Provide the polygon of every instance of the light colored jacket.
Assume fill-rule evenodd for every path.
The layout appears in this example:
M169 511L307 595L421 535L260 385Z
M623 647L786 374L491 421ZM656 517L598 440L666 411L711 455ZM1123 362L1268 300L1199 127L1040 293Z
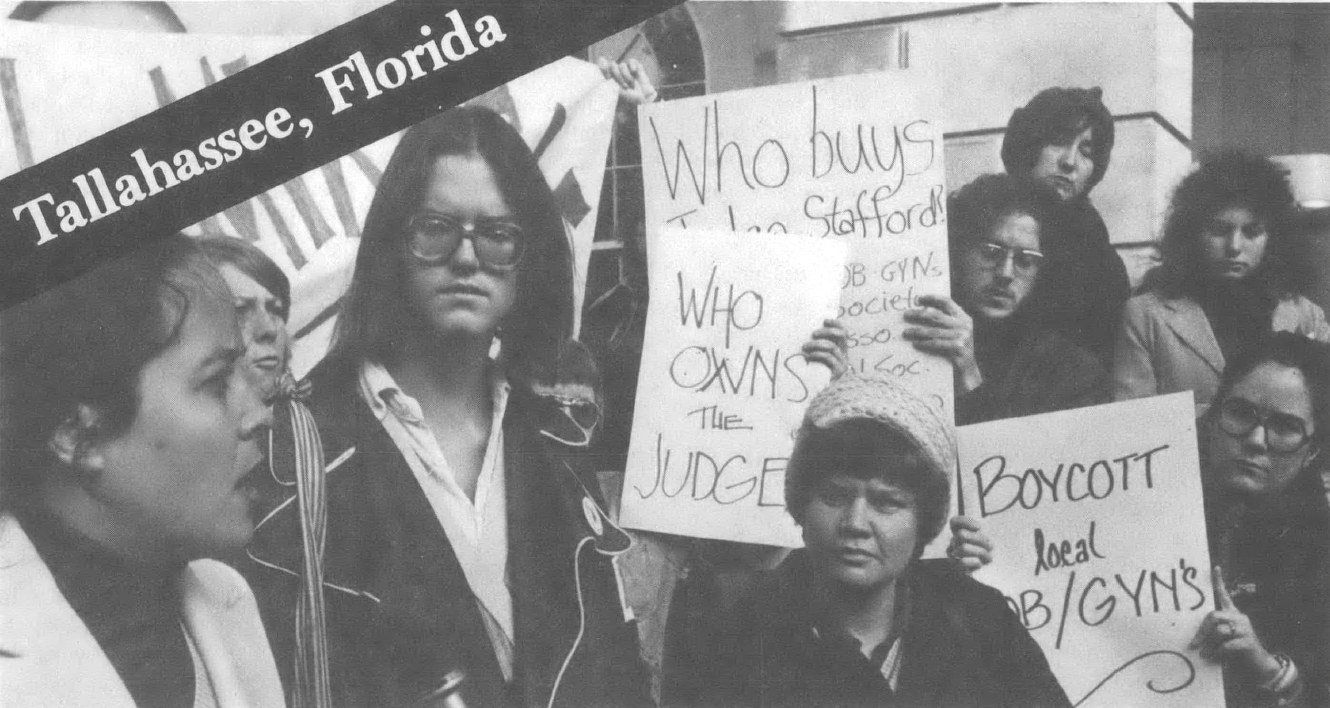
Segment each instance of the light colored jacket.
M0 706L59 706L63 708L136 708L129 692L100 646L59 590L53 576L18 522L10 515L0 516L0 653ZM179 581L183 620L208 673L220 708L283 708L285 703L280 680L252 593L238 572L215 560L199 560L188 564Z
M1199 303L1189 297L1165 298L1156 291L1148 291L1132 298L1126 303L1116 344L1113 371L1114 400L1123 400L1189 390L1193 392L1198 410L1207 407L1217 390L1225 359L1207 316ZM1321 308L1301 295L1280 300L1273 311L1271 330L1295 332L1322 341L1330 340L1330 327Z

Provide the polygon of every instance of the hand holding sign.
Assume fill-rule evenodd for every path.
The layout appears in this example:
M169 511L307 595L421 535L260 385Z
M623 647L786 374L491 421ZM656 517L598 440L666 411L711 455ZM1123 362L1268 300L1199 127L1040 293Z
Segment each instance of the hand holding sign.
M1233 667L1254 678L1261 684L1266 684L1278 677L1283 667L1279 660L1266 649L1257 636L1248 616L1236 608L1224 583L1220 567L1214 566L1212 573L1213 587L1219 609L1211 612L1205 616L1189 648L1200 650L1200 655L1206 660L1219 662Z
M913 343L914 347L920 351L943 357L951 363L965 393L972 391L982 385L982 378L974 352L973 321L969 314L950 298L939 295L921 295L918 299L920 307L908 310L904 314L905 322L911 325L902 331L903 338Z
M809 363L820 363L826 366L831 373L831 379L835 380L846 372L848 365L847 342L847 333L843 325L836 319L823 320L823 327L814 330L809 341L802 346L802 350Z
M983 533L979 521L967 516L955 516L949 521L952 535L947 547L947 555L967 572L973 572L992 562L993 542Z

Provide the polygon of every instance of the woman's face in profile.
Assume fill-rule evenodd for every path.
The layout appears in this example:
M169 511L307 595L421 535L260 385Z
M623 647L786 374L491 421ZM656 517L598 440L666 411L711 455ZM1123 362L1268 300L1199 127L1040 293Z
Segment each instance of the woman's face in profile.
M139 411L124 433L95 445L90 462L95 466L89 493L103 508L99 511L116 539L101 539L145 558L160 560L185 560L239 551L250 539L253 528L251 509L253 490L247 482L263 460L259 445L270 422L269 409L263 405L242 360L244 349L234 307L223 293L210 293L194 287L189 293L189 309L175 342L143 367L138 380Z
M522 238L515 211L507 202L488 163L478 155L444 155L435 160L421 205L408 219L403 249L406 266L408 300L438 336L492 337L517 300L517 263L511 263L503 244Z
M1232 386L1222 401L1216 401L1209 415L1207 454L1209 474L1222 486L1232 491L1250 495L1263 495L1284 490L1311 461L1315 444L1309 439L1314 432L1312 397L1305 378L1300 370L1273 362L1265 362Z
M1200 236L1205 269L1210 279L1218 281L1236 281L1244 279L1260 266L1264 258L1269 238L1265 223L1250 208L1235 205L1220 210L1202 224Z

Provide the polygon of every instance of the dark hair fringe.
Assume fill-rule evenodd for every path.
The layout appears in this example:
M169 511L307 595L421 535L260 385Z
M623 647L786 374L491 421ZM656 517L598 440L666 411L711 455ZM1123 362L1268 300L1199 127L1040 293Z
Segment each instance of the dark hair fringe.
M384 362L404 343L404 332L418 325L418 316L407 303L402 290L404 268L400 247L404 224L418 210L437 157L452 155L477 155L488 163L508 204L516 210L519 222L528 235L528 244L517 272L517 304L502 325L502 356L506 374L519 383L530 380L533 362L554 360L563 341L571 337L573 317L572 255L570 243L558 205L535 158L518 133L494 111L478 107L457 107L408 129L399 142L380 180L365 221L351 284L335 329L330 357L352 361L367 359Z
M785 503L788 512L801 526L815 488L829 476L839 473L879 479L906 489L914 495L918 535L915 552L916 559L939 534L945 525L950 502L949 473L932 470L927 458L915 443L899 432L871 419L857 418L834 422L824 428L804 422L786 467Z
M1232 207L1247 207L1266 224L1268 236L1265 255L1260 266L1250 277L1258 277L1279 298L1307 292L1314 279L1306 236L1294 227L1295 204L1284 170L1267 158L1240 151L1225 151L1204 159L1197 169L1182 179L1175 189L1160 244L1163 264L1152 280L1165 296L1175 298L1200 292L1204 282L1204 266L1200 238L1206 222L1222 210Z
M1098 87L1088 88L1051 87L1038 93L1024 106L1014 111L1008 123L1001 150L1001 157L1007 173L1025 176L1034 166L1042 149L1047 145L1062 144L1074 137L1074 132L1087 123L1093 130L1093 169L1086 187L1086 194L1101 181L1108 167L1115 138L1114 122L1111 114L1102 101L1102 90Z

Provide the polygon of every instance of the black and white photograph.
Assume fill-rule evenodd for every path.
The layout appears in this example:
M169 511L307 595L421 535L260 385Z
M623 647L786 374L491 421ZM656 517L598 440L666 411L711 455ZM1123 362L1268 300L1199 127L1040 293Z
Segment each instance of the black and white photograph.
M1120 708L1330 708L1330 128L1330 4L1119 2L980 3L867 0L172 0L0 2L0 708Z

